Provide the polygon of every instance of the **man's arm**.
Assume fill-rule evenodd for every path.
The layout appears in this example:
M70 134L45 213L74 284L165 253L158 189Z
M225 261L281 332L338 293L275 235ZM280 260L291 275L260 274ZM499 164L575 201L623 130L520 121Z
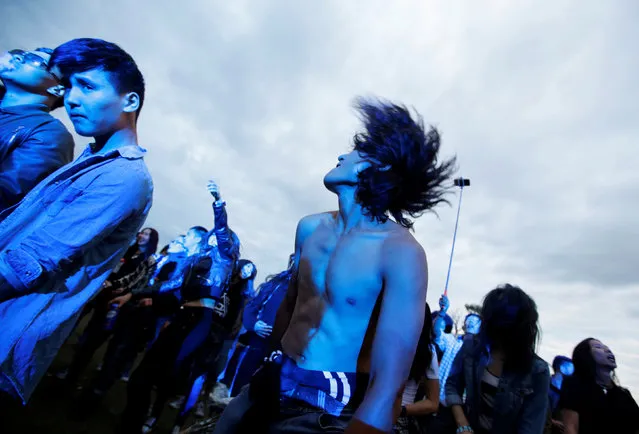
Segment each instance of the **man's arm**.
M353 421L346 431L347 434L391 432L393 426L395 401L402 392L405 382L408 377L423 325L428 278L426 255L419 244L408 234L401 239L387 240L382 253L382 274L384 281L383 296L372 348L371 361L370 383L362 403L355 414Z
M300 264L300 260L303 243L319 224L319 216L315 215L311 215L300 220L296 229L295 244L294 261L286 295L277 312L273 327L273 331L271 335L271 343L276 348L280 347L282 338L288 328L297 301L298 287L298 275Z
M51 289L52 285L76 269L76 261L88 250L108 236L124 221L131 216L140 214L148 208L147 195L151 188L145 176L140 172L132 171L125 177L110 173L103 173L97 176L85 190L74 192L75 198L61 209L54 218L10 248L0 252L0 273L15 291L13 297L37 291L45 292Z
M43 126L36 127L37 131L33 132L22 142L18 144L0 164L0 211L17 203L34 187L42 180L62 166L72 161L74 145L72 136L59 121L55 120ZM21 140L18 134L15 140Z

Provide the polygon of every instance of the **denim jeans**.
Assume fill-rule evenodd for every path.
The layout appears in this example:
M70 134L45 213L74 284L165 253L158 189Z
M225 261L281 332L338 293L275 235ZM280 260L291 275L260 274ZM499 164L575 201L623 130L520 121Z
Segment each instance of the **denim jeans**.
M343 433L352 417L352 413L345 412L339 417L328 414L321 410L290 400L281 401L280 414L274 417L272 421L260 420L251 417L250 411L253 405L249 397L249 386L245 386L237 397L233 399L226 408L216 426L214 434L238 434L248 432L253 433L276 434L298 434Z

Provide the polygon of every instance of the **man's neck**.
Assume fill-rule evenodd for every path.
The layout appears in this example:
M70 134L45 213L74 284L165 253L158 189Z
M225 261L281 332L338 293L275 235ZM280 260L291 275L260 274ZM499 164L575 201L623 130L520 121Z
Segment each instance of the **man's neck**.
M107 135L95 137L95 147L98 152L106 153L127 146L137 146L137 134L135 128L124 128Z
M50 111L52 101L51 98L46 95L35 94L10 87L6 89L4 96L0 99L0 108L5 108L17 106L42 104L48 106Z
M355 196L356 187L350 187L339 192L338 197L339 208L337 218L337 222L340 232L348 232L357 227L361 228L378 226L379 224L368 216L364 214L364 208L356 201Z

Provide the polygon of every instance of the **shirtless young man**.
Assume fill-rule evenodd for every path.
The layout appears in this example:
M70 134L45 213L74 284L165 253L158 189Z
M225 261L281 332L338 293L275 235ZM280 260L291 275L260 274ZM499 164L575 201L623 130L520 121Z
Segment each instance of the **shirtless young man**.
M295 268L286 298L280 307L273 331L275 342L280 342L283 355L270 358L279 366L279 414L246 413L251 406L272 406L277 397L264 398L265 390L255 391L257 374L249 391L245 390L227 407L214 433L246 432L248 422L255 433L261 428L270 433L299 432L325 432L327 427L349 433L389 433L400 408L398 401L410 369L422 327L428 279L426 255L409 231L413 224L407 217L414 217L442 202L446 189L444 185L454 170L454 159L438 163L439 136L436 130L425 131L421 119L412 119L407 109L387 102L360 100L357 106L362 115L365 130L354 138L354 150L338 158L339 162L324 178L324 185L338 196L340 210L305 217L298 223L295 246Z

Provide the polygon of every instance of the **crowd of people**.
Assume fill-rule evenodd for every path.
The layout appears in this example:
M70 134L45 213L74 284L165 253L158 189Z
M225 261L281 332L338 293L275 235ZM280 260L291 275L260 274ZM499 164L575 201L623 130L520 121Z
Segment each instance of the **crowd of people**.
M469 313L459 334L453 332L449 298L443 295L435 312L426 302L428 271L425 251L411 233L414 218L445 201L456 166L455 160L440 158L440 134L403 106L380 100L357 100L364 130L354 136L354 146L323 179L325 187L338 196L338 210L304 217L299 221L288 266L256 288L257 265L242 256L241 239L231 228L219 185L211 180L206 187L212 198L213 227L193 226L159 250L159 231L142 227L152 204L153 185L136 132L145 92L144 78L132 57L114 43L83 37L51 49L11 50L0 56L0 322L0 396L26 404L47 372L75 394L74 418L90 418L118 379L127 381L127 399L117 433L153 432L167 404L179 409L173 428L174 433L433 433L530 434L639 433L639 406L615 378L616 358L600 340L589 338L576 345L571 358L558 355L550 366L536 354L540 320L535 301L518 286L506 284L487 292L480 310ZM54 372L49 368L59 349L87 314L89 318L68 367ZM64 105L77 134L94 140L74 161L72 135L49 113ZM106 343L107 351L88 385L78 389L79 380L100 347Z

